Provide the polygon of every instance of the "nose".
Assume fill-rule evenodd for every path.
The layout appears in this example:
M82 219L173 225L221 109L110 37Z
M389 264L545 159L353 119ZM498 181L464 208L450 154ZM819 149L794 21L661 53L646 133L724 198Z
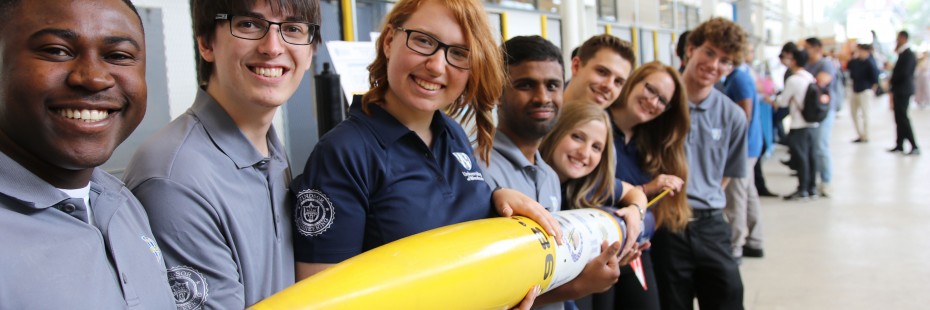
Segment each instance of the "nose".
M445 72L446 68L447 61L445 58L445 49L441 49L436 51L433 55L427 57L425 65L427 72L434 76L441 76Z
M535 90L533 94L533 101L544 105L552 102L552 98L550 94L545 85L539 85Z
M288 44L283 41L283 37L281 32L280 25L271 25L263 39L260 42L258 49L260 53L270 56L277 56L283 54L285 48L284 44ZM276 27L277 31L276 29L272 27Z
M74 63L74 68L69 74L67 78L67 83L72 86L83 88L90 91L97 92L105 90L115 85L115 80L108 70L109 64L100 59L98 55L91 53L78 58Z

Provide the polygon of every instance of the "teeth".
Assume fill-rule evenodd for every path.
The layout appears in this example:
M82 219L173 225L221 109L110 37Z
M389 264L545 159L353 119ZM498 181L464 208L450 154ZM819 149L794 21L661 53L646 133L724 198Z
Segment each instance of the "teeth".
M66 118L80 120L86 122L96 122L108 118L109 112L105 110L91 110L85 109L81 110L73 109L61 109L58 113L62 116Z
M267 68L255 67L251 70L255 73L262 76L269 77L280 77L283 73L283 68Z
M424 88L424 89L431 90L431 91L438 90L441 86L442 85L428 82L418 79L414 78L416 84Z

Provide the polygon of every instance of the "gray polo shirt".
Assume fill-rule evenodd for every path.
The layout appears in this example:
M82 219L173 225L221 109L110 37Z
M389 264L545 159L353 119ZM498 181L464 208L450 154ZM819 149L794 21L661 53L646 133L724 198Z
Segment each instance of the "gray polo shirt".
M88 224L88 213L82 198L73 199L24 168L0 151L0 250L0 309L168 309L174 306L159 245L155 242L144 209L118 179L99 169L93 171L90 187L90 200L94 225Z
M220 105L201 89L192 107L147 141L135 154L126 172L126 183L146 208L155 234L161 242L169 272L169 281L174 292L178 309L242 309L294 284L294 264L291 209L287 193L290 176L285 153L272 127L268 134L270 157L263 157L251 144Z
M560 183L557 173L547 164L543 160L538 150L534 156L536 165L531 164L511 139L498 130L495 135L492 151L489 158L490 166L482 161L482 168L485 168L485 180L492 188L501 187L517 190L534 199L551 212L559 211L561 207L561 190ZM563 310L563 302L543 305L536 305L533 309L548 310Z
M717 89L712 89L708 97L698 104L689 101L691 126L685 145L689 168L687 184L687 195L689 203L694 209L721 209L725 207L726 201L721 182L724 177L741 178L745 176L745 167L747 143L746 139L747 123L744 111Z
M511 139L498 130L493 141L493 149L489 157L490 165L482 161L482 166L485 170L486 181L492 188L501 187L517 190L534 199L551 212L559 211L561 204L561 192L559 178L555 171L543 161L538 151L534 154L536 165L531 164Z

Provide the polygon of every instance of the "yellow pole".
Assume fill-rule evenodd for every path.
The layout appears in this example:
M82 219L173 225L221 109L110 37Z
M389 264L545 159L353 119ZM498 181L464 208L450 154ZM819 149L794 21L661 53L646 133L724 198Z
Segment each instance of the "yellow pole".
M657 31L652 31L653 43L653 54L654 52L653 58L654 60L658 60L659 58L658 54L659 56L658 50L659 52L658 41L658 35Z
M345 41L355 41L354 16L355 14L353 10L352 2L353 0L342 0L341 3L342 8L343 30L343 36Z
M632 44L634 53L636 56L637 62L642 63L642 61L639 49L639 38L638 31L637 27L633 26L635 27L631 27L632 40ZM637 64L631 64L635 66Z
M508 40L509 39L508 28L508 23L507 12L505 11L506 12L501 12L500 18L501 24L501 30L502 40L500 41L504 42Z
M546 15L542 15L540 16L541 28L541 36L546 39L548 39L547 22L547 17Z

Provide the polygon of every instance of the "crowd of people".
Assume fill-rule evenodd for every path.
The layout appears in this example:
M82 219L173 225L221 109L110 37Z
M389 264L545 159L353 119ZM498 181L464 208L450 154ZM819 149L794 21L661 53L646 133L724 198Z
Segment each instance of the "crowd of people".
M55 0L1 0L0 9L0 153L0 210L3 281L0 285L0 308L157 309L243 309L353 256L413 234L456 223L492 217L522 215L535 221L561 244L562 232L551 212L612 205L636 242L604 244L575 280L543 293L540 287L529 287L519 309L691 309L696 299L702 309L743 309L743 286L739 268L742 257L763 257L761 196L769 196L759 169L773 121L762 116L769 104L789 110L791 164L798 172L799 186L789 200L831 195L829 135L842 99L837 69L816 38L785 46L780 57L791 73L778 97L749 66L755 54L744 30L724 18L709 19L679 38L680 69L654 61L638 66L631 43L608 34L587 38L567 65L559 48L540 36L517 36L497 45L481 2L474 0L400 0L385 17L369 76L370 91L353 99L348 118L320 139L301 174L294 176L271 119L296 91L320 43L321 13L318 0L191 1L200 88L192 106L145 142L134 155L121 181L98 168L142 120L146 107L145 42L140 16L129 0L79 0L66 7ZM917 61L899 34L899 59L889 89L899 131L895 152L909 140L912 154L920 154L907 118L907 105L914 91L913 74ZM854 92L851 102L860 142L868 142L868 105L878 85L878 69L864 44L848 66ZM808 85L831 89L829 114L819 122L806 121L800 114ZM646 202L665 193L669 195L651 207Z

